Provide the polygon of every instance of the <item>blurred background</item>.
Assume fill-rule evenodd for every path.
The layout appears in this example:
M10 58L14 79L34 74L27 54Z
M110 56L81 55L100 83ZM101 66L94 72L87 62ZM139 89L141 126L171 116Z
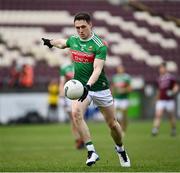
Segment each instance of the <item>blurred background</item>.
M87 11L92 15L93 23L95 32L108 42L109 50L105 69L108 75L110 81L115 73L115 69L119 64L123 63L127 71L132 77L132 85L133 91L129 94L130 105L128 109L128 116L132 119L152 119L154 115L154 99L156 92L156 84L158 73L158 67L163 61L167 62L167 66L169 71L176 75L178 83L180 82L180 28L180 1L176 0L113 0L14 0L0 0L0 123L5 124L28 123L42 123L47 122L49 98L48 88L51 83L58 86L59 76L59 72L62 66L68 63L69 59L65 50L49 49L43 46L41 40L42 37L51 39L56 38L66 38L75 33L73 25L73 18L76 13L80 11ZM66 113L60 103L60 99L57 98L58 112L53 122L64 122L68 121ZM92 104L86 114L86 118L101 121L102 117ZM178 117L180 117L180 93L176 98L177 107L176 112Z

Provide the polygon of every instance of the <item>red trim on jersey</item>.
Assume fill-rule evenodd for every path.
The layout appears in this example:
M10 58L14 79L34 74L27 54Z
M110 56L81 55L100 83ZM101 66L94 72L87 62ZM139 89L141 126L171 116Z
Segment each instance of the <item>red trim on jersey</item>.
M103 44L108 47L108 42L104 40L102 40Z
M95 55L93 54L89 54L75 50L70 50L72 55L72 60L76 62L88 63L86 62L90 63L89 62L91 63L94 62Z

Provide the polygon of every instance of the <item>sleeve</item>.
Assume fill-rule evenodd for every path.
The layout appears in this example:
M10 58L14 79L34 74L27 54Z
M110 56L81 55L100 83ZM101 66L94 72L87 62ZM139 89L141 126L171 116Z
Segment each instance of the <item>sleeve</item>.
M65 76L65 70L66 69L62 68L60 70L60 76Z
M100 46L96 52L95 58L99 59L106 60L107 50L107 46L102 46L101 48Z
M171 78L171 84L173 88L176 83L176 79L175 76L172 75Z
M60 66L59 71L59 76L61 76L61 72L62 68Z
M66 46L69 47L70 47L71 43L71 37L69 37L66 42Z
M154 87L158 89L159 91L159 83L160 77L159 76L157 77L156 78L154 82Z

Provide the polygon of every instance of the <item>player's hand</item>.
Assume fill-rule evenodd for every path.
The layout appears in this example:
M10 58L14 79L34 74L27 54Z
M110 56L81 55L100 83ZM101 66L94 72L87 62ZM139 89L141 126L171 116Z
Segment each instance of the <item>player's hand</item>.
M175 93L171 90L167 90L166 95L167 93L167 96L171 97L172 95L173 97Z
M50 42L50 40L48 39L42 38L42 39L44 43L44 45L48 46L50 48L54 47L53 46Z
M87 96L90 89L90 85L86 85L84 86L84 90L83 95L77 100L83 102Z

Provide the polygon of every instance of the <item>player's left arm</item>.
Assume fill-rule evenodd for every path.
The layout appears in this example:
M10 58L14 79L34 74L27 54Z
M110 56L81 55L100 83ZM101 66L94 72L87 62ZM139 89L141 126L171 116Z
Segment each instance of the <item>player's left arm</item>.
M97 57L94 61L93 70L93 72L88 81L87 84L91 86L94 85L94 84L98 79L101 73L105 63L105 60L101 59L97 59Z
M128 83L128 84L126 88L125 88L127 93L131 92L132 90L131 82L131 78L129 76Z
M130 84L125 88L127 93L131 92L132 90L132 88Z
M179 86L176 82L173 87L172 91L174 94L178 94L177 93L179 90Z
M168 96L173 96L177 94L179 90L179 86L176 81L174 77L173 76L171 80L173 87L172 85L172 89L168 90L167 93Z
M91 86L95 84L97 80L98 80L104 66L106 58L107 52L107 46L105 45L101 47L100 47L97 49L93 65L93 71L87 83L87 84Z
M130 76L128 76L128 79L126 81L126 87L122 88L120 88L120 93L130 93L132 91L131 80Z
M79 101L83 102L84 100L87 96L90 89L92 85L94 85L99 78L100 75L104 66L107 52L107 47L105 46L103 46L99 48L96 53L95 59L93 65L93 71L87 83L84 87L84 92L82 96L80 97L78 101Z
M175 96L178 92L179 90L179 85L178 85L175 77L174 76L173 81L174 84L172 90Z

